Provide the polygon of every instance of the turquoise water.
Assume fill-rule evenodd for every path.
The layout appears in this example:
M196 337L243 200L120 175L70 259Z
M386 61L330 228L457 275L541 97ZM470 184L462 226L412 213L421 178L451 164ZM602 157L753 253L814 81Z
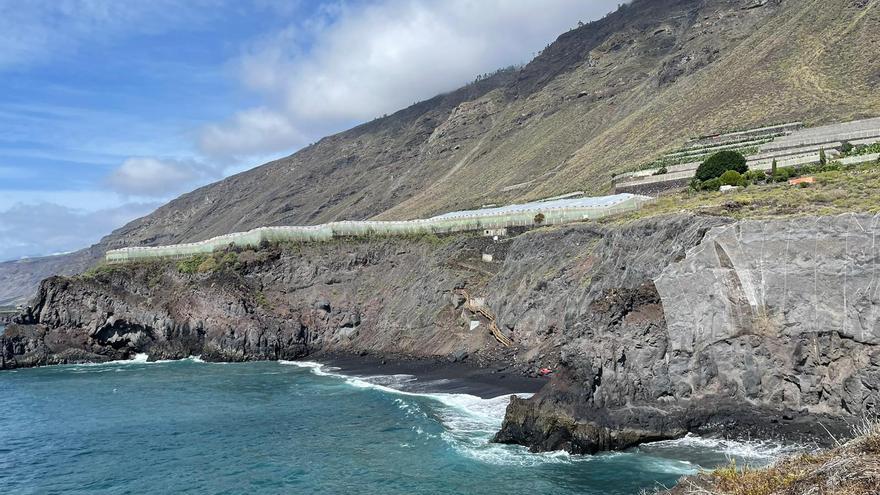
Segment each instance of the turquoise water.
M310 363L207 364L191 359L174 362L135 362L50 367L0 372L0 493L70 493L113 494L134 493L449 494L551 493L556 494L629 494L660 485L671 486L682 475L696 471L698 464L723 463L732 448L757 460L774 455L747 446L691 439L657 444L633 452L581 457L558 454L532 454L519 447L490 444L488 440L500 424L507 398L483 400L469 395L405 393L388 387L408 388L411 376L345 377Z

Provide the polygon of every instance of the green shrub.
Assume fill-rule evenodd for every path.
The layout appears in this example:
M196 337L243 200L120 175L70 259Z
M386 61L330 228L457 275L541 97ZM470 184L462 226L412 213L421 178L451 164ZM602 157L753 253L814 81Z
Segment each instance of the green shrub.
M820 171L824 172L831 171L836 171L840 170L842 166L840 162L836 161L833 161L821 167Z
M178 270L180 273L191 274L196 273L200 265L206 260L208 256L203 254L198 254L200 255L195 255L181 261L177 265Z
M783 182L788 180L799 175L798 170L793 167L780 167L777 171L773 178L774 182Z
M748 170L745 157L737 151L725 150L712 155L703 162L698 168L695 174L696 178L704 182L714 178L718 178L725 172L729 170L734 170L741 174Z
M775 158L772 160L771 169L771 174L770 172L771 177L776 175L777 169L777 161Z
M739 185L742 179L742 175L738 172L734 170L727 170L719 178L722 185L726 185L733 186Z
M218 268L218 264L214 257L208 257L197 266L197 272L202 273L208 273L213 271Z
M880 142L876 142L870 145L860 145L854 148L851 153L853 155L863 155L867 154L880 153Z
M700 189L704 191L718 191L722 184L721 180L718 178L713 178L702 182Z
M745 182L753 183L757 183L763 181L767 179L767 175L764 171L760 170L750 170L741 176Z
M656 175L660 175L667 174L668 172L667 168L664 166L659 168L651 175L658 176Z
M840 149L841 153L845 155L853 151L854 147L849 141L843 141L841 144Z
M820 148L819 153L819 161L820 165L824 165L823 166L827 164L827 159L826 154L824 148Z
M256 293L255 298L256 303L261 307L268 309L271 309L267 298L263 292L261 291L260 291Z

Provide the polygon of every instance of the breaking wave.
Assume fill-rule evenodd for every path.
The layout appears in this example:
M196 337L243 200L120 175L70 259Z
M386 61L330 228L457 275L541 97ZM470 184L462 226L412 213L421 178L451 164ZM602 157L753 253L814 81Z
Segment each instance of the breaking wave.
M782 457L810 450L810 447L802 444L784 443L768 440L737 440L721 438L702 437L690 433L679 439L654 442L641 446L639 450L654 454L671 454L683 455L713 452L726 459L735 459L739 464L760 465L766 465Z
M685 461L631 453L614 453L591 456L579 456L560 451L541 453L531 453L525 447L492 443L491 439L501 427L510 395L486 399L468 394L410 392L402 389L417 379L411 375L350 376L338 372L338 368L331 367L320 363L303 361L279 361L285 365L291 365L307 369L317 376L334 377L354 387L376 389L399 397L394 401L404 413L435 419L443 426L442 439L459 453L471 459L489 464L521 466L525 467L553 463L581 463L606 461L621 456L639 456L641 462L649 462L659 471L680 474L691 474L700 469L698 465ZM533 394L513 394L524 399Z

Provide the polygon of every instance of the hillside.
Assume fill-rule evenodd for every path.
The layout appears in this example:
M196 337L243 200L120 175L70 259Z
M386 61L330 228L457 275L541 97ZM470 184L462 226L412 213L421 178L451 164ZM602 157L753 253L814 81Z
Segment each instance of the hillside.
M108 235L92 252L130 245L151 245L192 241L264 225L320 223L340 219L406 219L492 203L534 199L578 189L605 193L612 174L646 162L695 134L793 120L813 124L879 115L880 57L880 1L869 0L637 0L607 17L563 34L524 68L505 72L319 141L295 154L193 191ZM10 285L8 264L0 266L0 285ZM34 292L36 277L28 284L18 284L21 295Z

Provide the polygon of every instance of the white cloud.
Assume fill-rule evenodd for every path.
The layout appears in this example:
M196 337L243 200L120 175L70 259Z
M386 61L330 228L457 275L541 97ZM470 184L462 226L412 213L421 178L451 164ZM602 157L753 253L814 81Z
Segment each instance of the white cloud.
M304 144L306 139L295 127L287 115L261 107L240 112L229 122L223 125L209 125L203 131L200 137L199 145L202 152L216 160L230 161L249 156L286 150Z
M426 0L381 0L351 6L344 4L329 4L314 17L267 36L248 47L237 63L238 72L245 86L262 94L272 111L261 108L246 110L225 123L209 126L203 131L200 143L201 150L216 157L225 154L239 156L251 153L291 149L319 136L405 107L412 103L455 88L481 74L504 66L526 62L537 52L580 20L587 21L600 17L617 6L620 0L552 0L537 2L530 0L452 0L441 2Z
M196 160L162 159L147 157L134 157L126 160L108 176L106 183L111 189L121 194L141 197L170 198L208 180L216 180L223 176L222 167L212 166Z
M53 254L72 251L97 241L112 230L155 209L159 205L155 203L129 203L116 207L91 211L87 211L47 202L32 204L18 203L5 210L0 210L0 261Z

